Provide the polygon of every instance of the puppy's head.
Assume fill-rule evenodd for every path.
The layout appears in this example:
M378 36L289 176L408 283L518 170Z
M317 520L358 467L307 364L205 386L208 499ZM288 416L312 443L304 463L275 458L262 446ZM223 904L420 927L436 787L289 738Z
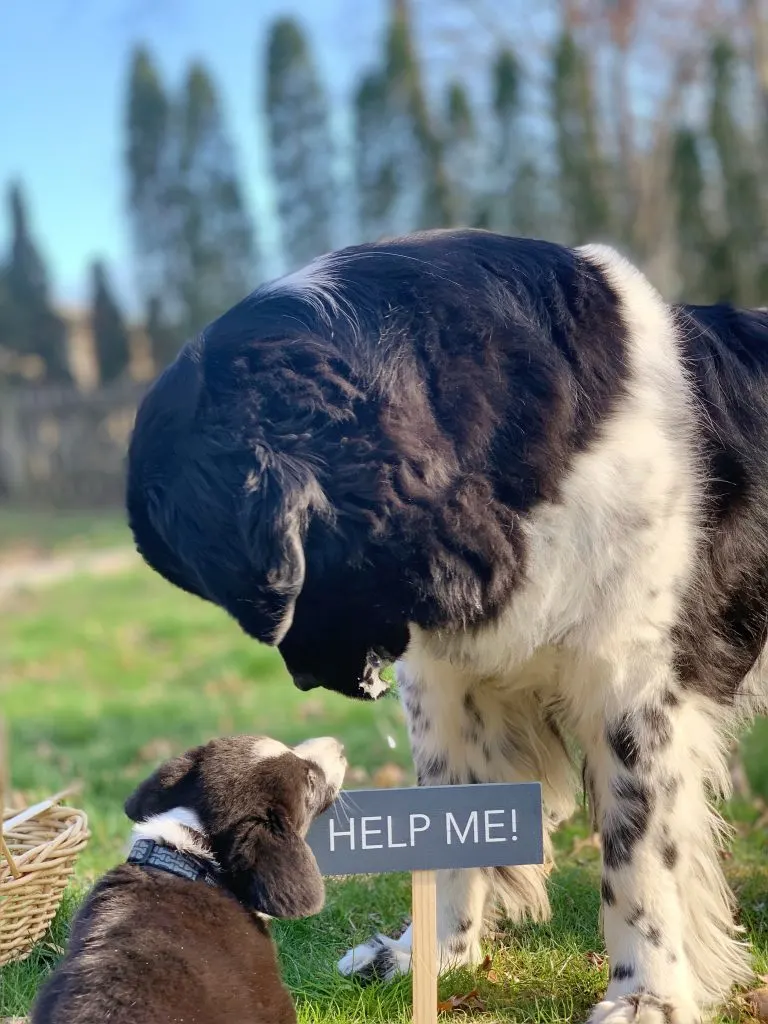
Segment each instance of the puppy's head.
M128 798L124 811L134 821L142 821L181 807L196 814L212 851L222 870L226 884L244 905L272 917L295 918L317 913L324 904L324 884L314 857L304 838L314 819L329 807L340 791L346 766L342 744L331 738L312 739L292 749L268 737L235 736L216 739L164 763Z

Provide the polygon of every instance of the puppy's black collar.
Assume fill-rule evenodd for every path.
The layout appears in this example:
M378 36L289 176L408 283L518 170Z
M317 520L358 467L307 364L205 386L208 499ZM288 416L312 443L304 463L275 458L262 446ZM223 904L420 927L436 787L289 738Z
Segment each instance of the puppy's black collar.
M211 886L218 886L222 884L215 869L203 859L168 846L163 845L149 838L139 838L134 843L127 858L127 863L143 867L152 867L191 881L202 881Z

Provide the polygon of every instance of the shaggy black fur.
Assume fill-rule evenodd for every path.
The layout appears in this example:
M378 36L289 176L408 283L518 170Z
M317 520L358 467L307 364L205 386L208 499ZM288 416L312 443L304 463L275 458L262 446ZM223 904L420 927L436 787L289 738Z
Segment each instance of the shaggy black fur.
M401 655L408 641L407 623L451 631L489 622L504 606L525 570L526 550L520 521L540 499L555 499L574 455L589 446L625 387L628 374L620 302L600 270L578 253L556 245L474 231L437 231L331 254L313 272L327 286L323 292L279 283L261 289L211 324L160 377L141 406L130 450L127 504L137 546L151 566L177 585L224 607L254 638L278 645L299 688L323 685L354 697L376 696L379 663ZM766 641L768 584L768 313L679 305L674 311L699 413L705 507L711 529L675 635L681 683L728 703ZM635 756L629 729L618 723L612 741L618 758L628 764Z
M675 311L699 410L710 534L702 556L700 575L687 594L686 613L678 631L678 669L683 683L719 701L732 702L739 683L754 664L768 637L768 380L768 312L744 311L725 305L706 307L681 306Z
M379 660L400 656L407 644L407 622L453 630L488 622L503 608L526 566L521 518L541 498L554 499L575 454L587 447L623 389L627 373L618 298L599 271L574 252L552 244L471 231L430 233L335 253L318 272L332 280L333 301L277 286L261 289L213 323L159 378L139 410L129 456L127 507L137 544L148 563L177 585L225 607L254 638L278 644L287 666L302 690L320 684L358 698L372 695L361 683L375 678Z

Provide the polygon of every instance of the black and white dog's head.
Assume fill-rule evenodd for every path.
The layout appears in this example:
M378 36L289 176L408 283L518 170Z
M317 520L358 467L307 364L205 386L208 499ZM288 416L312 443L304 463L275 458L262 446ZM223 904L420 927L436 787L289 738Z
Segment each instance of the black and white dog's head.
M347 767L342 744L330 737L313 739L291 748L271 738L240 735L215 739L164 763L128 798L125 807L127 816L137 823L134 838L150 838L216 863L224 883L245 906L273 917L303 917L319 912L324 902L324 884L314 857L304 838L312 822L336 799Z
M428 630L464 630L490 620L505 606L525 567L521 516L540 498L551 497L568 457L592 427L614 382L605 346L606 326L616 322L615 304L579 255L550 244L467 231L430 233L330 254L300 273L261 288L208 327L157 380L139 409L129 453L127 505L136 544L147 562L173 583L226 609L252 637L278 647L297 686L305 690L320 685L363 699L383 693L378 666L404 654L413 624Z

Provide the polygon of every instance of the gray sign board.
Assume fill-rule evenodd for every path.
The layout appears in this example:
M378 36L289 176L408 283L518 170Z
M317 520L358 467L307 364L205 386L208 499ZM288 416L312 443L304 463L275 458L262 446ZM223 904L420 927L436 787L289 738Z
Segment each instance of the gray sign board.
M323 875L334 875L530 864L543 863L543 833L541 787L539 783L487 784L344 791L331 808L315 821L307 837Z

